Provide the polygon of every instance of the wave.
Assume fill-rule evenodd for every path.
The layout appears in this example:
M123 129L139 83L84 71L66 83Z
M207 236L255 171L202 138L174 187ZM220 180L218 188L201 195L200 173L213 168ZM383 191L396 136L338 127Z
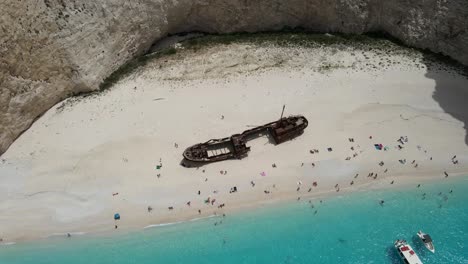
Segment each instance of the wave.
M45 238L55 237L60 236L67 236L69 234L73 236L84 235L87 233L85 232L68 232L66 233L53 233L49 235L48 234Z
M187 221L181 221L166 223L154 224L146 226L142 229L154 228L157 227L161 227L166 226L178 224L195 221L212 218L214 217L218 217L218 215L209 215L211 216L196 218L194 218Z
M17 243L15 242L1 242L0 245L1 246L15 245Z

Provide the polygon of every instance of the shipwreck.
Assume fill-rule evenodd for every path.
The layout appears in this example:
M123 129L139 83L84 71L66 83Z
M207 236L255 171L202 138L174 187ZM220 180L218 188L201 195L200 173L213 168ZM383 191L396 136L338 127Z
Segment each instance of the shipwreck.
M204 143L200 143L187 148L183 153L184 159L193 162L213 162L231 159L241 159L247 156L250 149L246 144L248 140L256 137L256 135L266 133L270 134L275 144L279 144L292 139L303 133L304 129L308 126L308 120L302 115L283 117L284 109L284 105L280 119L245 131L239 134L235 134L229 137L218 139L212 139Z

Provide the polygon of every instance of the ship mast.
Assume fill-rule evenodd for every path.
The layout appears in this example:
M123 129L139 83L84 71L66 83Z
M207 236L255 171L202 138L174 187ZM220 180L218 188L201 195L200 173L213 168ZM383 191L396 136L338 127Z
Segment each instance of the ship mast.
M281 115L280 120L282 119L285 108L285 105L283 105L283 107Z

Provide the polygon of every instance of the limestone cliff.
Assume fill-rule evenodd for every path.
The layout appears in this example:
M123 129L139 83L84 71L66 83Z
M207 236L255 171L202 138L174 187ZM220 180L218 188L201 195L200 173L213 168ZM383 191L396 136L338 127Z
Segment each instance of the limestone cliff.
M464 64L468 64L468 2L464 0L386 0L165 0L103 0L99 1L83 0L23 0L19 1L1 1L0 6L0 95L0 153L4 152L17 136L31 125L34 120L54 104L75 93L95 90L103 80L120 66L132 58L142 54L156 41L170 33L186 31L198 31L222 33L241 31L250 32L281 29L285 27L298 27L321 32L361 33L371 31L384 31L410 45L446 54Z

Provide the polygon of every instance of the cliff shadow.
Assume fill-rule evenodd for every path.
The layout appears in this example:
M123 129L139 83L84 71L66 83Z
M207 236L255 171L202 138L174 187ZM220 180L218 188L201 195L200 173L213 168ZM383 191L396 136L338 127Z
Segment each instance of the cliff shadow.
M437 54L425 52L423 62L427 67L426 77L435 80L435 90L432 96L433 98L447 114L462 122L465 130L465 136L464 140L466 145L468 145L468 67L461 64L447 57Z

